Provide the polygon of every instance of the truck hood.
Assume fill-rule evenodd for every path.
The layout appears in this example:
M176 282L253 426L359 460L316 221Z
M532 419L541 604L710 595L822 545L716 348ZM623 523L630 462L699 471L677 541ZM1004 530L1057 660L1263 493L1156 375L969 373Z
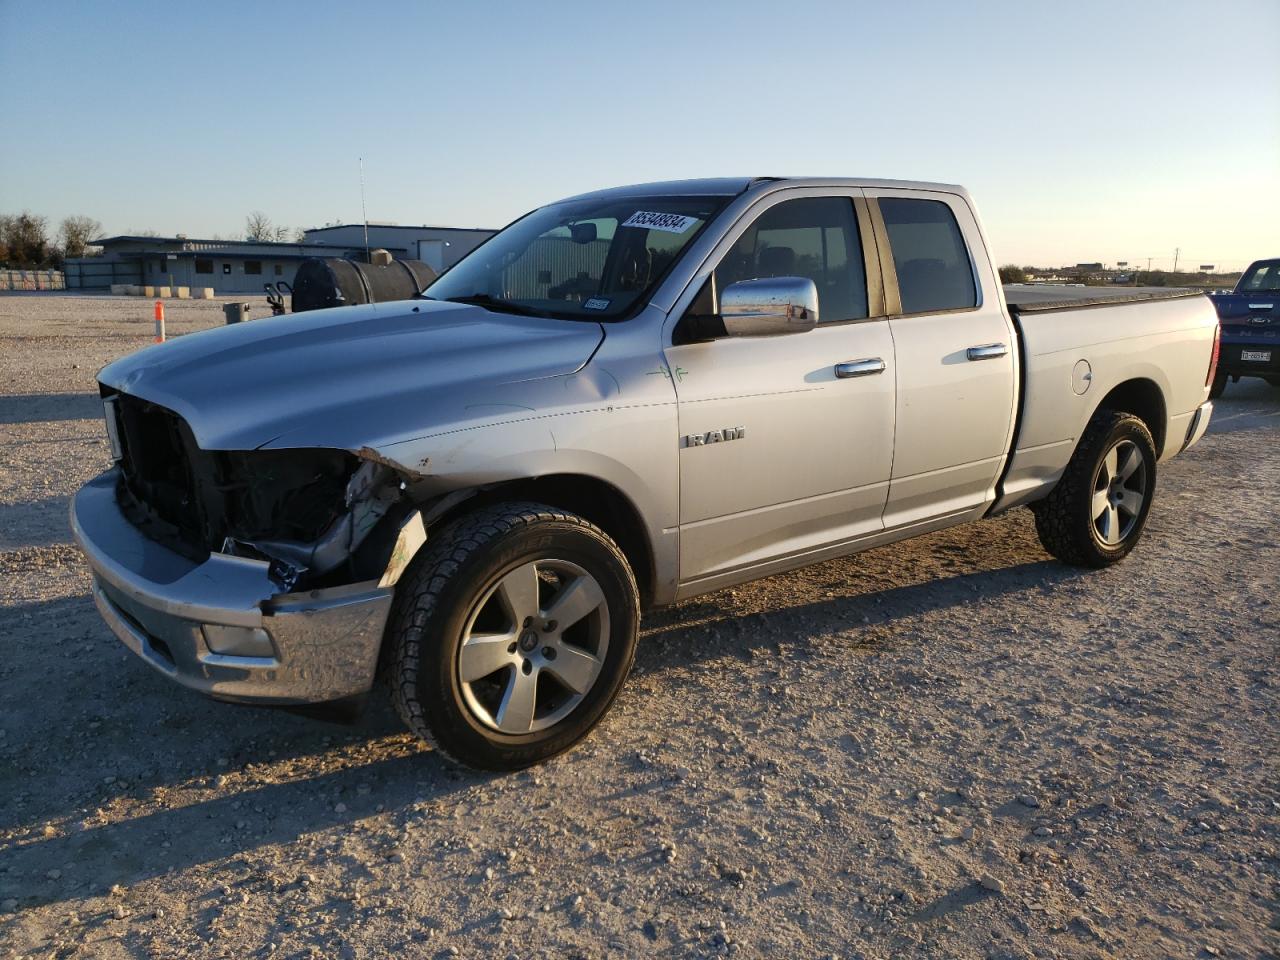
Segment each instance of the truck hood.
M512 404L521 382L570 374L583 367L605 335L599 323L502 315L477 306L425 300L415 300L308 312L231 325L186 336L142 350L107 366L99 375L101 384L171 409L184 417L203 449L244 450L271 447L375 448L465 423L469 408Z

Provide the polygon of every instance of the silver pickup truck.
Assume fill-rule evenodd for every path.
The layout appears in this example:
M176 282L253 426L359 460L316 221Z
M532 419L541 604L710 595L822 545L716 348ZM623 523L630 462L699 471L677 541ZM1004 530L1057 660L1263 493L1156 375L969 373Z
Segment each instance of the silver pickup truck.
M114 362L99 374L114 464L75 495L71 525L92 569L95 601L114 633L150 666L186 686L223 700L281 705L358 703L382 675L407 726L457 760L490 769L519 769L571 747L603 717L633 663L640 610L1028 505L1046 550L1068 563L1099 567L1121 560L1138 542L1155 492L1158 465L1199 440L1210 419L1218 320L1206 297L1007 304L972 201L959 186L870 180L752 178L649 184L590 193L536 209L483 244L412 300L297 314L190 335Z

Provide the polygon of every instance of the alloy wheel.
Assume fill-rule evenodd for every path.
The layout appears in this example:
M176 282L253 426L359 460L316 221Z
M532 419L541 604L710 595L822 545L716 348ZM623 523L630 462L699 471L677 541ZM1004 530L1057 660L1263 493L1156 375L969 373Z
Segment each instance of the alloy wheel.
M607 653L609 633L608 605L599 583L588 571L567 560L541 559L519 563L491 584L472 609L463 632L457 660L458 679L464 702L475 718L486 727L512 736L544 730L563 719L583 701L599 677Z
M1092 511L1094 531L1100 542L1107 546L1118 546L1130 535L1138 524L1147 495L1147 466L1141 450L1132 440L1123 439L1110 448L1099 465L1093 484Z

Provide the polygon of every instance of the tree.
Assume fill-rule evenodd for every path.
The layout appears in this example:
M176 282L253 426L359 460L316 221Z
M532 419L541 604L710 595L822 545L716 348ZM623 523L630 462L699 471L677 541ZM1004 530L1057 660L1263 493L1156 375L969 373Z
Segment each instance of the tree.
M1026 282L1027 277L1024 269L1015 265L1010 264L999 267L999 276L1002 284L1021 283Z
M64 257L84 257L91 241L99 237L102 232L102 224L95 219L83 215L67 217L61 222L59 233Z
M247 216L245 224L245 239L249 241L266 242L273 240L276 232L276 228L269 217L261 211L253 211Z
M5 214L0 214L0 264L8 264L10 257L10 253L8 241L12 227L13 216Z
M47 230L47 219L25 211L17 216L4 218L4 234L2 240L7 249L7 259L21 267L37 267L47 261L49 240Z
M275 225L271 219L264 213L260 211L253 211L246 219L245 239L254 242L302 242L302 230L282 225Z

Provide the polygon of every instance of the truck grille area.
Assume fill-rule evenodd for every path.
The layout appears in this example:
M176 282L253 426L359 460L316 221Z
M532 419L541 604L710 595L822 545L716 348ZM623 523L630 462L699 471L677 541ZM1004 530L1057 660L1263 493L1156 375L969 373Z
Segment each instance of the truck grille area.
M193 560L204 561L211 551L222 551L227 538L245 541L265 539L308 543L317 539L347 511L346 486L360 461L346 450L298 449L263 451L205 451L199 447L187 423L176 412L133 396L104 389L103 396L114 400L107 408L114 412L121 450L121 477L116 499L127 517L142 533Z
M199 560L207 557L209 548L204 514L193 475L193 452L199 453L190 430L183 419L170 410L125 394L115 394L109 409L114 409L121 446L121 479L118 499L128 518L151 538L162 542L188 557Z

